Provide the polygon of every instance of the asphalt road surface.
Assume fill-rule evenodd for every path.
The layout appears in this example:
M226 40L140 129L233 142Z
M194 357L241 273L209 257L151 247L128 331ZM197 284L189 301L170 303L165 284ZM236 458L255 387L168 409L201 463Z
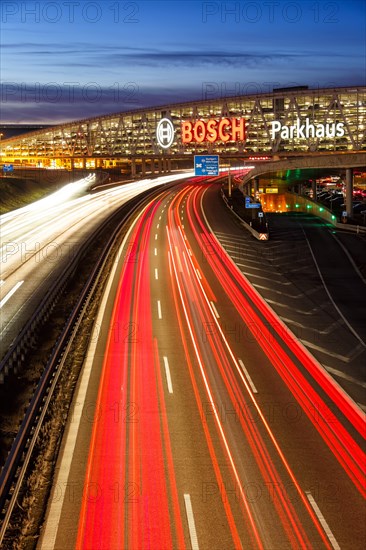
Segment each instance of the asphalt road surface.
M211 230L234 237L241 232L219 198L217 184L210 187L186 184L163 193L139 215L122 245L98 317L61 450L46 520L37 549L135 550L185 548L215 550L245 548L277 550L305 548L362 549L365 545L364 499L365 491L363 440L364 420L361 410L334 381L269 306L221 246Z

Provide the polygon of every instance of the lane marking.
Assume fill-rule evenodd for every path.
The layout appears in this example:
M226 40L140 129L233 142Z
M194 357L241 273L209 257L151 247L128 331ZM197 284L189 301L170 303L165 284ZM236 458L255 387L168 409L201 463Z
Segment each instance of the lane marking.
M324 530L334 550L340 550L340 547L335 538L325 519L313 497L310 491L305 491L307 497L310 503Z
M158 280L158 270L159 269L155 268L155 279Z
M0 282L0 288L4 283L5 281L1 279Z
M220 318L220 316L217 310L213 301L210 301L210 303L216 317L216 318Z
M320 334L329 335L335 328L339 328L341 324L343 324L342 320L338 321L336 321L330 324L324 329L323 330L317 329ZM279 315L279 316L283 322L292 324L295 326L306 329L309 329L309 326L298 322L290 318L282 317L284 316Z
M328 233L336 240L336 241L341 247L347 256L353 268L364 284L366 284L366 279L365 279L355 263L355 262L347 249L343 244L338 238L336 235L331 232Z
M309 296L319 291L321 287L315 287L311 289L308 291L301 293L301 292L296 295L294 295L287 293L283 291L276 290L271 287L267 287L253 282L251 284L257 288L263 290L264 290L278 294L284 296L286 296L292 299L300 299L304 297L305 296Z
M184 494L184 498L188 523L189 530L192 550L199 550L198 540L193 513L191 502L191 499L189 494Z
M287 285L285 286L291 285L291 282L275 281L273 281L273 278L255 274L250 272L244 271L242 271L243 274L250 277L261 278L259 279L269 280L276 283L276 284Z
M196 272L200 280L202 280L202 277L198 268L196 268Z
M24 282L24 280L22 280L15 284L13 288L8 292L0 302L0 310L6 303L20 287Z
M162 315L161 304L160 300L157 301L158 314L158 318L161 319L162 319Z
M364 351L360 344L350 353L346 356L341 354L335 353L321 346L319 346L313 343L303 339L298 339L302 344L308 348L314 349L324 354L338 359L344 363L348 363Z
M166 376L168 389L169 393L173 394L173 391L171 377L169 366L168 359L165 355L163 358L165 369Z
M322 282L324 288L328 296L334 307L338 313L344 321L348 328L361 344L364 347L366 347L366 343L358 333L353 327L342 312L333 298L327 286L319 266L316 260L316 258L306 234L304 229L302 228L303 232L309 248L311 255L319 276Z
M331 374L340 378L342 378L352 383L360 386L364 388L366 388L366 382L361 381L351 376L346 374L343 372L333 368L324 365L324 368Z
M154 255L157 256L157 248L155 248L154 251Z
M258 392L243 362L241 359L238 359L238 363L239 363L246 378L253 392L254 393L258 393Z
M159 239L158 238L158 234L155 234L155 240Z
M158 222L157 227L158 230L160 225L160 224Z
M265 298L268 303L273 304L292 311L293 312L299 313L305 315L312 315L318 311L320 307L315 307L310 310L306 310L296 309L281 302L278 302L269 298ZM277 315L280 317L279 313Z

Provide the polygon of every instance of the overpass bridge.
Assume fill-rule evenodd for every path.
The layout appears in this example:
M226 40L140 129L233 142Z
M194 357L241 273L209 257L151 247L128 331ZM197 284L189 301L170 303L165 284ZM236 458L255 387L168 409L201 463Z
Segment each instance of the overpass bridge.
M1 141L1 162L20 166L29 165L56 168L108 169L114 167L133 176L167 172L179 168L192 168L194 154L218 154L225 164L234 161L237 165L248 161L256 167L244 179L244 185L253 179L255 191L258 186L258 176L263 173L294 168L346 168L348 216L352 215L352 192L353 180L352 167L365 166L366 138L366 87L319 89L311 90L305 87L279 89L271 93L181 103L108 115L75 121L39 130ZM246 193L251 193L247 184Z
M224 160L260 162L263 157L275 161L296 158L295 163L298 167L299 158L317 158L326 155L335 163L349 155L366 152L366 87L354 87L315 89L300 87L278 89L271 93L195 101L118 113L74 121L35 131L8 139L3 139L1 143L1 162L9 163L71 169L78 168L92 169L117 167L133 176L140 172L144 175L148 172L167 172L173 168L193 167L193 154L217 154Z
M259 188L259 176L281 171L300 169L341 169L346 171L346 196L345 200L347 215L350 219L352 217L353 179L353 169L358 167L362 168L366 166L366 157L365 152L359 152L355 151L351 153L315 155L308 155L301 157L283 159L273 162L269 162L255 166L249 173L244 176L241 188L244 193L249 195L257 193ZM316 198L316 181L312 180L312 196Z

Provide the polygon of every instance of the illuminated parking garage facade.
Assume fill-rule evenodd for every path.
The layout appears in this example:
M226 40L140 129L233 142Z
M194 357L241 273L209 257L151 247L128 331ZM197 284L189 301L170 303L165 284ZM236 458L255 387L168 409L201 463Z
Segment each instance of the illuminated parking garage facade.
M132 162L154 162L163 163L163 171L170 169L172 160L182 161L196 154L218 154L224 158L246 158L256 155L267 155L274 158L348 152L366 151L366 87L320 89L312 90L306 89L285 89L263 94L181 103L108 115L66 123L2 141L2 162L71 168L92 168L127 165ZM169 146L163 143L156 129L163 118L171 125Z

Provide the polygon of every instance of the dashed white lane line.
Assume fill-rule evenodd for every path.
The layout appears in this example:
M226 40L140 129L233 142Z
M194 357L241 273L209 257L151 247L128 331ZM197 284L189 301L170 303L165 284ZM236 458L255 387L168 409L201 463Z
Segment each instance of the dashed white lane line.
M210 301L210 303L216 317L216 318L220 318L220 316L217 310L213 301Z
M0 302L0 310L7 302L15 293L20 287L24 282L24 280L20 281L18 281L14 286L4 297Z
M198 277L199 277L200 280L202 280L202 277L198 268L196 268L196 272Z
M308 499L324 530L334 550L340 550L340 547L331 530L313 497L310 491L305 491Z
M155 248L154 251L154 255L157 256L157 248Z
M162 313L161 304L160 300L157 301L158 317L160 319L162 319Z
M254 393L258 393L258 392L242 360L240 359L238 359L238 361L243 372L253 392Z
M155 240L159 239L158 238L158 234L155 234Z
M5 281L4 280L0 280L0 288L4 283Z
M188 525L191 543L192 550L199 550L198 540L193 513L190 495L188 494L184 494L184 499L186 510L187 517L188 521Z
M159 269L155 268L155 279L158 280L158 270Z
M173 390L170 372L168 359L165 355L163 358L167 383L169 393L173 394Z

